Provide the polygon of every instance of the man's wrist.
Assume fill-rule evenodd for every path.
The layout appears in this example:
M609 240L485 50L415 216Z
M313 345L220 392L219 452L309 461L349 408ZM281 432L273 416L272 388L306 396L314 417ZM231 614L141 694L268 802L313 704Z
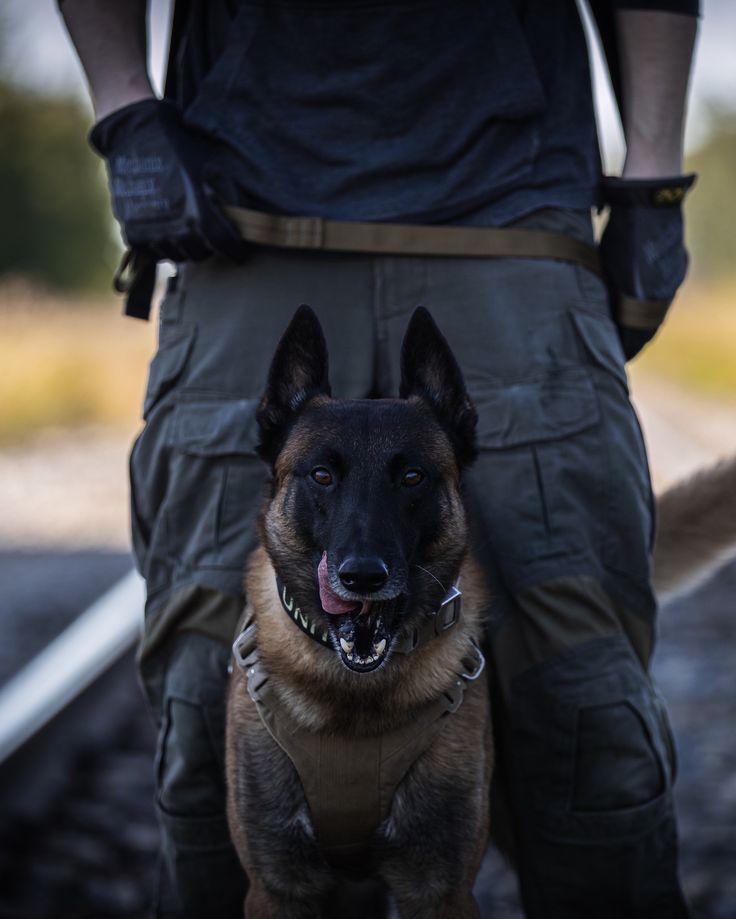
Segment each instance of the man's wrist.
M93 100L96 120L99 121L116 111L136 102L155 97L153 90L146 77L139 76L127 83L123 81L118 85L106 87L105 91L97 94Z
M655 150L638 148L634 146L630 146L627 153L622 174L622 178L639 179L656 179L662 177L681 175L683 167L683 160L681 150Z

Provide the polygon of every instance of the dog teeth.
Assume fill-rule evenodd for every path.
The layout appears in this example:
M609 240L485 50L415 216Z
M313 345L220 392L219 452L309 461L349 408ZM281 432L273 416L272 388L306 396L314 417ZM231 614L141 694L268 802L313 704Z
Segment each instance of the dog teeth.
M379 643L374 645L373 648L376 656L380 657L384 653L386 646L386 640L384 637Z
M341 647L346 654L350 655L354 647L354 643L346 641L344 638L340 638L340 643Z

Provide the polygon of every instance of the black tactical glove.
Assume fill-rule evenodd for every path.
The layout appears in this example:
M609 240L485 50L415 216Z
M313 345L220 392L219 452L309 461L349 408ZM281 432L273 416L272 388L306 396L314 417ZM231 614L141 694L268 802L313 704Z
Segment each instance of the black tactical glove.
M129 248L149 259L198 260L217 253L239 261L245 257L246 246L233 225L222 213L217 196L218 179L206 163L212 149L206 138L185 128L175 104L157 99L146 99L132 104L110 114L95 125L90 134L90 143L107 161L113 210Z
M600 243L600 257L611 294L612 308L626 359L634 357L655 334L687 271L688 255L684 243L682 210L681 205L686 193L695 181L695 174L667 179L631 179L604 177L602 187L603 203L610 205L610 215Z

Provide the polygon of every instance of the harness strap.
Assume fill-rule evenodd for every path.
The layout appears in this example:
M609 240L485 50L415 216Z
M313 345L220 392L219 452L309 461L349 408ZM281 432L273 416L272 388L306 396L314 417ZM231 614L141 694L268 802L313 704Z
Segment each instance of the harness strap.
M298 724L279 697L258 655L254 621L251 613L246 615L244 626L233 647L236 662L247 674L248 691L267 730L292 761L302 783L321 850L334 867L360 875L368 868L367 857L371 840L378 826L387 816L396 789L413 763L427 750L446 722L447 716L458 710L463 700L466 683L479 678L485 663L481 650L472 642L462 670L449 688L412 715L411 720L397 729L380 735L361 737L309 731Z
M224 211L236 225L245 240L262 245L302 249L383 254L496 258L503 257L554 259L578 263L598 275L602 274L596 249L573 237L565 234L535 229L515 228L493 228L328 220L323 218L276 215L236 206L225 206Z
M618 299L616 318L620 325L631 328L647 331L657 329L662 323L670 305L670 301L650 300L640 300L621 294Z

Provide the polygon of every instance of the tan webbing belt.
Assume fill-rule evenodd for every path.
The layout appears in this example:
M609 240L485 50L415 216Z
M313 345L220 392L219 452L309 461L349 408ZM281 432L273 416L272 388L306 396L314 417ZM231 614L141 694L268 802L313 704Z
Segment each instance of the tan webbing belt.
M231 205L223 205L223 210L236 225L244 239L255 244L282 248L372 254L447 257L551 259L575 263L602 277L597 249L569 235L536 229L517 227L492 228L328 220L318 217L276 215ZM114 286L117 291L126 294L125 314L147 320L156 276L156 258L144 252L127 250L115 275Z
M286 706L281 703L259 658L252 614L246 613L244 628L233 647L235 659L247 676L248 691L267 730L292 761L302 783L321 850L330 864L358 875L366 869L370 843L378 826L388 814L394 792L410 767L431 744L446 722L446 717L461 706L466 684L481 675L484 661L479 648L471 644L466 672L461 673L450 688L425 705L401 728L375 736L353 737L306 730L297 723Z
M502 228L488 228L327 220L322 218L274 215L246 208L227 206L223 209L237 227L245 240L261 245L311 250L403 255L492 258L496 257L554 259L577 263L600 276L601 270L596 249L573 237L560 233L516 227Z

